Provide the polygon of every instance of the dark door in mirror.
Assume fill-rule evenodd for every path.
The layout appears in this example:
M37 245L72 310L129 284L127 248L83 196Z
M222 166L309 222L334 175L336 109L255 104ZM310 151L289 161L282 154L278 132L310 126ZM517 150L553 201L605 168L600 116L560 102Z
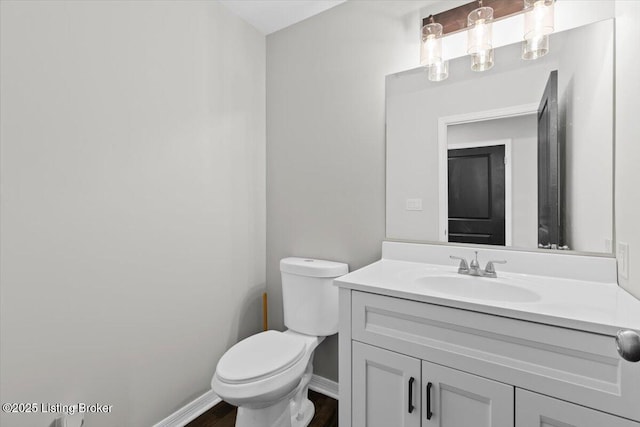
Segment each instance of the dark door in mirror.
M558 136L558 74L557 70L550 73L538 110L538 244L539 248L556 249L565 245L564 236L564 215L562 191L562 181L563 159L560 142Z
M505 246L505 145L490 146L448 150L448 242L454 242L499 245Z

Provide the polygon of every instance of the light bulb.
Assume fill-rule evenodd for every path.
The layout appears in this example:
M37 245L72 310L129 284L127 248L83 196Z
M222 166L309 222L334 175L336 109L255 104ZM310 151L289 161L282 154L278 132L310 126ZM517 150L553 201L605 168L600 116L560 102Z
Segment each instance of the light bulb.
M491 49L492 49L492 33L493 11L492 7L481 7L470 12L468 16L467 23L469 28L468 33L468 38L467 53L474 54Z
M431 23L422 27L421 59L420 60L421 65L426 66L431 66L442 61L442 34L443 28L441 24L437 23Z
M479 7L468 14L467 22L469 29L467 33L468 37L467 53L471 54L472 62L471 67L473 71L484 71L493 67L494 63L493 57L492 36L493 8L489 7Z
M524 37L522 58L527 60L539 58L547 54L549 50L549 40L548 35L554 31L554 0L524 0L525 8L525 16Z

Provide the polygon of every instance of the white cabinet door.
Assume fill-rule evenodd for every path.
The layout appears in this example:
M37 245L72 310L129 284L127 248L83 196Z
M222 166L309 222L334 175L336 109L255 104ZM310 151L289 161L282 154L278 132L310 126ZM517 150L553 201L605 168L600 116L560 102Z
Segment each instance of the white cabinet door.
M422 425L426 427L514 427L514 387L440 365L423 361L422 366Z
M516 389L516 427L640 427L639 423L588 408L521 389Z
M420 376L421 362L417 359L353 341L352 348L352 427L420 427Z

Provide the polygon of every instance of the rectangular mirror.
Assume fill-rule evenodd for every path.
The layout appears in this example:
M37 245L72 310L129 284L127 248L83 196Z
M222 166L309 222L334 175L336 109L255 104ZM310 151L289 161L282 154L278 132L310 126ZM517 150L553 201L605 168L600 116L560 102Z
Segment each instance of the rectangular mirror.
M613 245L613 216L614 34L613 19L551 35L549 55L533 61L521 60L521 43L495 49L495 67L481 73L470 71L470 57L462 57L449 61L449 79L441 82L429 82L425 68L421 68L386 76L387 167L386 232L388 239L430 242L449 242L504 246L525 249L542 249L611 254Z

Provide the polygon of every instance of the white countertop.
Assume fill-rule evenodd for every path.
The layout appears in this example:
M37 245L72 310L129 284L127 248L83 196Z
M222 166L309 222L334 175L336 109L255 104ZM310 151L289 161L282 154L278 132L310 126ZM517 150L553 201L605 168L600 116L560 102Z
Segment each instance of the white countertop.
M457 266L414 262L392 259L383 259L339 278L335 280L337 286L344 288L474 311L608 335L614 335L620 329L634 329L640 331L640 302L615 283L611 283L541 276L498 271L498 275L502 282L507 282L536 294L536 299L524 302L491 300L484 298L477 298L472 295L457 296L435 291L424 285L417 279L437 272L452 275L457 274Z

